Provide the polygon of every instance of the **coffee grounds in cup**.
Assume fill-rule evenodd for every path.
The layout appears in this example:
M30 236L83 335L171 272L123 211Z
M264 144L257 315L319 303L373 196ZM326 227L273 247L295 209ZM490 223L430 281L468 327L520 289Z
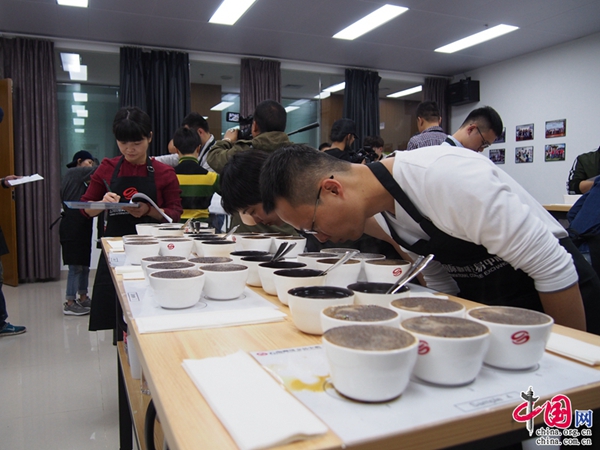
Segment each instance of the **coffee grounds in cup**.
M479 336L488 333L489 329L485 326L477 322L470 320L461 318L442 316L418 316L402 321L402 327L410 331L417 333L433 336L451 338L463 338Z
M124 244L125 246L132 245L154 245L160 243L156 240L151 241L147 240L132 240L134 241L130 241Z
M189 260L190 262L204 265L209 264L219 264L228 263L234 261L230 258L226 257L197 257L195 258L190 258Z
M180 261L175 262L159 262L147 265L148 269L153 270L172 270L191 269L196 266L192 262Z
M402 349L416 342L416 338L408 332L392 327L377 325L351 325L347 326L331 328L324 333L323 338L335 345L359 350L376 351L382 351Z
M182 261L186 259L185 258L181 256L150 256L152 257L148 257L142 258L143 261L153 263Z
M395 307L415 312L430 313L448 313L458 311L462 309L462 305L454 301L427 297L407 297L394 300L390 303Z
M390 309L375 305L338 305L340 306L329 307L324 310L324 314L335 319L358 322L369 322L386 320L390 320L395 318L399 315Z
M197 277L203 275L203 272L199 270L195 270L169 270L154 272L150 276L155 278L172 279L180 279Z
M210 264L208 265L204 265L200 267L200 269L209 272L237 272L249 269L248 267L243 265L237 264Z
M547 324L551 319L547 316L539 312L522 308L508 307L485 307L469 311L469 315L480 320L494 323L514 325L536 325Z

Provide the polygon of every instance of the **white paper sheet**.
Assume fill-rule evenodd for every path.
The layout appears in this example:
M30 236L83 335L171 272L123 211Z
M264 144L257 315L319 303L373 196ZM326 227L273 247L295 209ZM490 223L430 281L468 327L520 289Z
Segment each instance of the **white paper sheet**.
M37 173L29 176L24 176L20 178L12 180L8 180L6 181L10 186L14 186L28 183L43 180L44 178L38 174Z
M600 364L600 347L569 337L552 332L550 338L547 344L546 349L557 354L568 357L592 366Z
M222 357L207 358L200 360L184 360L183 367L238 446L243 450L262 449L325 433L329 430L319 419L285 390L250 357L245 353L240 351L234 354Z

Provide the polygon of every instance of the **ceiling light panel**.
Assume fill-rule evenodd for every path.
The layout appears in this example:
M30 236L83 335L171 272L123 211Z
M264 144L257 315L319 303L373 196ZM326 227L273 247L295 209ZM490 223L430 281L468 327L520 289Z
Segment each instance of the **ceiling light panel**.
M65 6L79 7L86 8L88 7L88 0L57 0L58 5Z
M288 106L285 109L285 110L288 114L289 113L298 109L299 109L299 106L290 106L292 105Z
M340 91L345 89L345 82L341 82L341 83L336 84L328 87L328 88L323 89L323 91L332 93Z
M64 71L80 71L80 55L73 53L60 53L62 65Z
M421 85L401 91L387 95L387 97L392 98L397 98L407 96L422 91L422 85Z
M435 49L436 52L445 53L453 53L464 49L487 41L501 36L505 34L509 33L518 29L519 27L502 24L491 28L490 28L441 47Z
M240 17L251 7L255 0L224 0L217 10L209 20L210 23L229 25L235 24Z
M353 40L365 34L395 18L408 10L408 8L387 4L378 9L342 30L334 35L332 38L349 40Z
M79 102L87 102L88 100L88 94L86 93L74 92L73 95L74 101Z
M224 101L214 106L209 110L214 111L222 111L234 105L234 102L228 102Z
M80 65L79 71L71 70L69 72L70 79L74 81L87 81L87 66L85 65Z
M76 126L84 126L85 124L85 119L83 118L73 118L73 124Z

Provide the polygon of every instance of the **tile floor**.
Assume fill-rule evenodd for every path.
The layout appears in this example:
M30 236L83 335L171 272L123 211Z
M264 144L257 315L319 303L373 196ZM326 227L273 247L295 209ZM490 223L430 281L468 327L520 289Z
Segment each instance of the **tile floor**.
M116 347L112 346L112 331L88 332L88 316L64 316L62 310L67 279L61 281L23 284L16 288L4 285L3 289L7 302L10 323L27 326L26 334L0 338L0 448L15 450L75 450L118 449L118 413Z

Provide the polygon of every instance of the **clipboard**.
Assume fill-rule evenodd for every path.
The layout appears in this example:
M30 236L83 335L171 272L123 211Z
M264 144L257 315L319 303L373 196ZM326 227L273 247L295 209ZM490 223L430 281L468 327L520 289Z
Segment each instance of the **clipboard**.
M139 203L121 202L117 203L103 202L93 202L71 201L64 201L66 206L72 209L81 209L104 210L112 210L123 209L123 207L138 207L141 205Z

